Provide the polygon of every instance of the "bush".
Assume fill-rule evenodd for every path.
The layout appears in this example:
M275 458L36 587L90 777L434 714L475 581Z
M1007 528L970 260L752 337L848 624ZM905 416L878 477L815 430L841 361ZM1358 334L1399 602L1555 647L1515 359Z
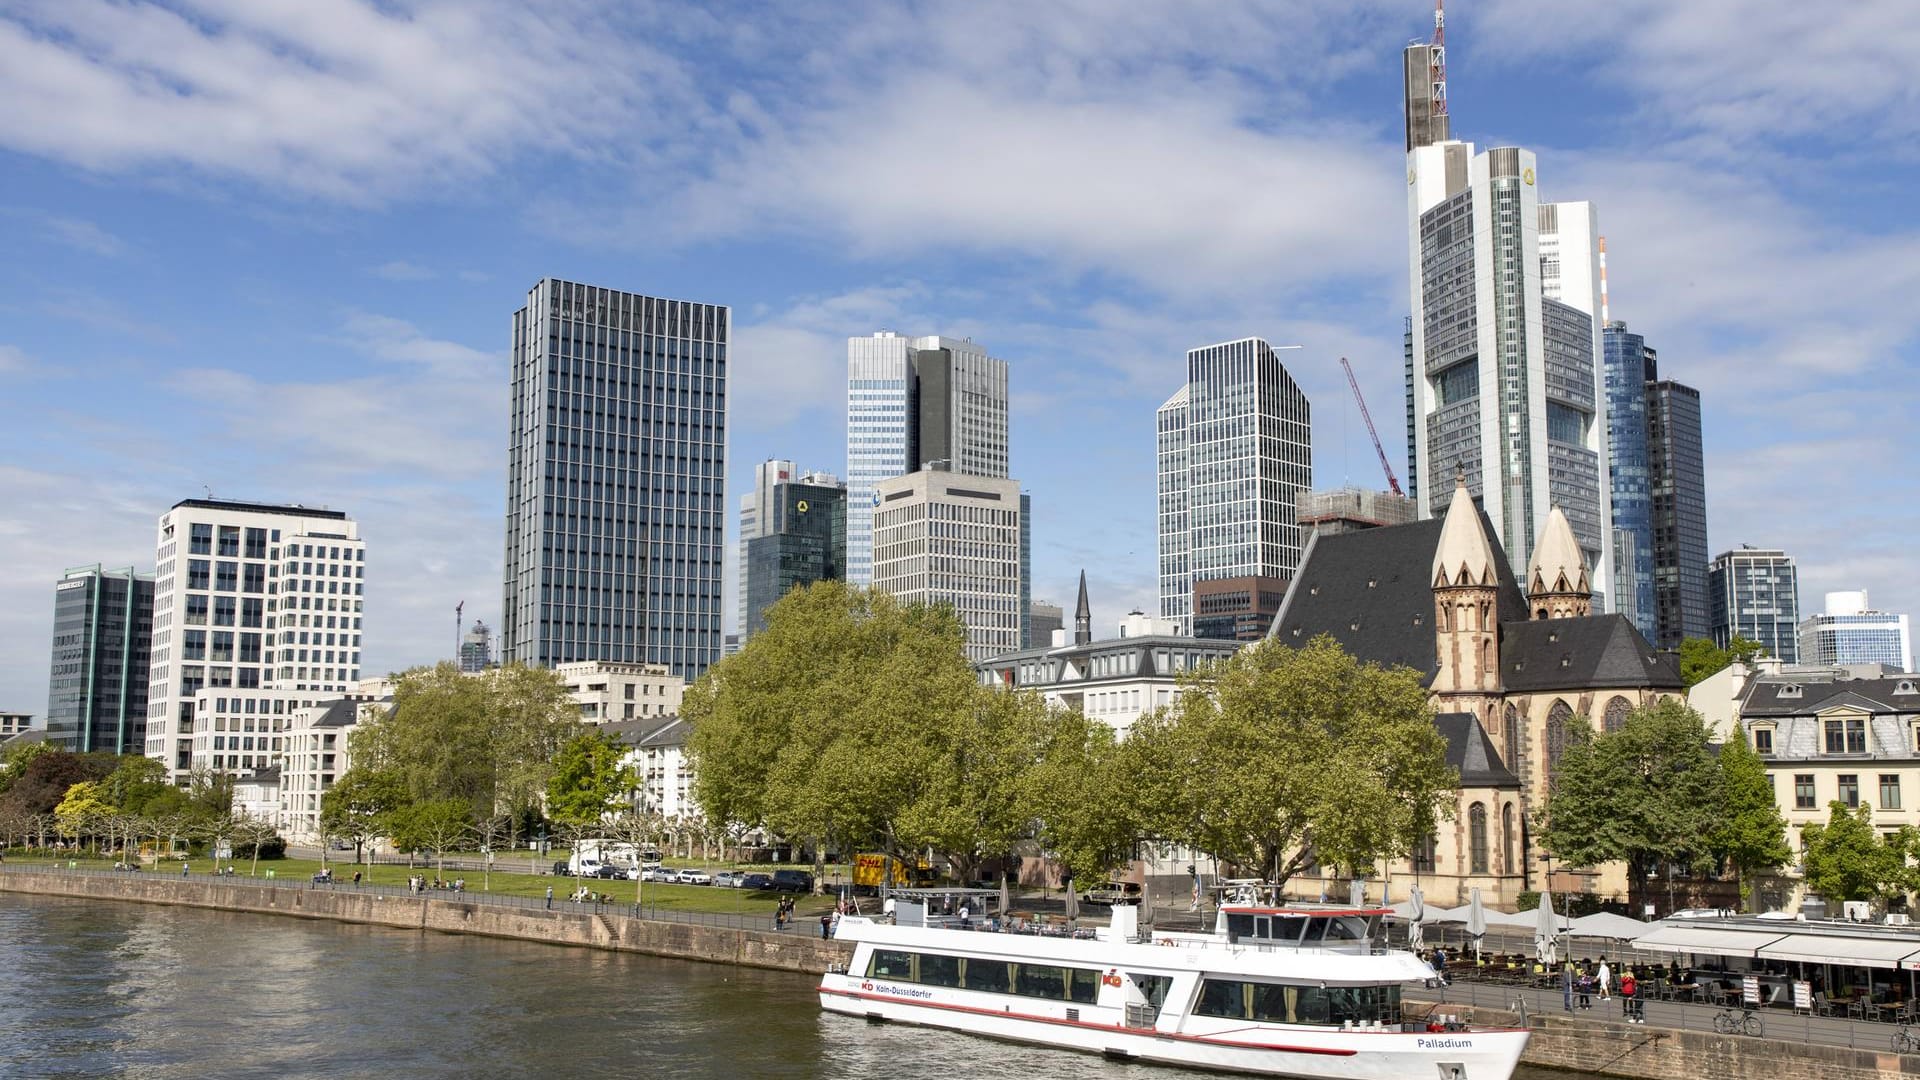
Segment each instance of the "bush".
M1540 895L1539 891L1527 890L1518 894L1516 901L1516 910L1521 911L1531 911L1539 909Z
M278 860L286 857L287 841L277 835L258 842L258 858L262 860ZM250 860L256 857L254 850L256 845L248 843L240 843L233 846L233 860Z

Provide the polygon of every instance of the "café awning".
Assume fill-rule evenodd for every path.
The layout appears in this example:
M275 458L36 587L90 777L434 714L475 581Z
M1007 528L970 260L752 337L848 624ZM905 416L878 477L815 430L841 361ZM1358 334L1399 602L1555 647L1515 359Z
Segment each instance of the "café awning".
M1663 923L1655 926L1651 931L1632 940L1633 947L1656 952L1726 956L1754 958L1761 948L1784 937L1780 932L1742 929L1701 927L1674 923Z
M1920 954L1920 935L1895 938L1859 936L1829 936L1793 933L1760 948L1757 954L1760 959L1892 969Z

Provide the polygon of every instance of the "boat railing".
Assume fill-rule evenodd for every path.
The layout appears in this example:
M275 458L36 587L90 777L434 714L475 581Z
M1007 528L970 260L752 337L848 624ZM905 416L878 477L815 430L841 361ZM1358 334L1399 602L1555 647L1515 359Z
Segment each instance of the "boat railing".
M1397 951L1365 941L1329 942L1306 944L1241 937L1232 941L1214 934L1161 933L1156 940L1187 948L1210 949L1216 948L1266 953L1313 954L1335 953L1360 956L1379 955Z

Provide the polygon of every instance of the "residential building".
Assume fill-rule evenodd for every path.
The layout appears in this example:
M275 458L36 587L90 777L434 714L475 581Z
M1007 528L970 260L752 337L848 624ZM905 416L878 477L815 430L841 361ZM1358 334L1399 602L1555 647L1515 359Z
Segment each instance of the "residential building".
M1656 351L1646 346L1644 336L1630 333L1625 322L1609 320L1603 329L1605 396L1610 468L1611 512L1615 561L1610 607L1629 618L1647 639L1661 645L1655 599L1652 478L1649 462L1651 448L1648 425L1648 372L1656 363Z
M341 511L295 505L271 505L215 499L187 499L175 505L158 520L146 741L146 755L162 760L174 782L184 782L192 768L247 768L247 761L216 766L209 732L196 726L202 690L221 696L260 697L265 690L314 698L343 693L359 680L367 547L355 522Z
M876 583L875 533L876 491L880 482L937 465L954 474L1002 479L1008 477L1008 366L971 340L929 336L911 338L889 331L848 339L848 466L847 581L861 586Z
M1017 481L928 469L880 481L875 489L880 504L874 516L874 585L907 603L950 604L968 632L967 653L974 661L1018 650L1024 621L1021 528L1022 497Z
M390 710L387 703L353 701L343 697L293 711L289 716L283 735L285 749L279 760L279 823L283 834L292 844L313 845L323 841L320 819L322 797L351 766L350 736L364 718Z
M589 661L556 665L553 671L565 684L579 711L582 722L598 724L616 720L646 719L678 715L687 682L663 664L624 664L601 661Z
M1461 475L1511 557L1525 563L1552 507L1566 515L1603 595L1614 574L1600 339L1598 239L1594 210L1588 202L1550 203L1540 200L1536 156L1522 147L1497 147L1484 151L1454 138L1446 111L1444 45L1410 45L1405 58L1411 320L1406 348L1414 496L1422 518L1443 514Z
M1300 493L1296 499L1296 520L1304 537L1316 534L1339 533L1406 523L1415 520L1415 505L1410 498L1392 493L1352 487Z
M782 459L769 459L756 465L753 490L739 496L739 528L736 552L736 631L744 634L749 620L748 587L748 543L760 534L760 524L769 514L773 490L776 485L796 478L800 474L793 461Z
M1063 608L1059 605L1041 601L1035 601L1029 606L1030 618L1030 636L1034 646L1058 644L1053 637L1057 633L1064 633L1065 624Z
M32 728L33 714L21 712L0 712L0 742L24 733Z
M1647 351L1647 386L1648 467L1651 496L1656 635L1653 640L1661 649L1677 649L1682 639L1707 637L1711 633L1712 605L1709 595L1707 511L1700 392L1676 381L1660 379L1652 350Z
M281 769L277 766L269 766L245 773L235 778L233 786L232 807L236 814L255 821L265 822L279 828L282 818Z
M1302 535L1295 517L1297 496L1312 487L1310 402L1265 340L1246 338L1188 350L1186 382L1156 413L1158 510L1159 616L1173 620L1184 634L1192 624L1195 583L1220 578L1290 577L1300 558Z
M586 661L664 665L683 678L695 678L721 656L730 309L724 306L658 298L548 278L537 283L514 318L503 609L499 649L502 662L544 667Z
M1797 630L1798 661L1803 664L1820 665L1884 664L1899 672L1915 671L1908 615L1880 612L1871 607L1866 590L1826 592L1823 612L1803 620Z
M324 692L269 689L243 691L226 688L203 688L195 694L193 731L190 737L191 758L198 766L231 773L265 768L279 761L286 748L285 733L297 712L357 696L344 692Z
M485 671L493 665L492 644L492 631L484 622L476 619L462 641L459 658L460 671L470 674Z
M1287 578L1250 575L1246 576L1196 581L1193 588L1192 636L1203 639L1255 641L1265 637L1285 595Z
M145 753L154 597L154 576L127 568L111 571L97 565L67 570L55 587L54 623L47 718L48 742L74 752ZM0 738L15 734L0 722Z
M633 770L637 782L634 798L636 808L644 813L656 813L668 819L696 818L702 816L693 796L693 772L685 752L689 725L676 715L662 719L618 721L606 725L605 732L619 744L628 748L620 760L621 765Z
M1724 649L1735 636L1758 642L1768 655L1789 664L1798 663L1798 612L1797 569L1793 559L1782 550L1756 548L1744 545L1713 558L1709 571L1710 630L1713 643Z
M769 492L755 536L746 542L747 563L741 591L746 598L745 620L740 626L741 637L749 639L766 627L766 610L795 588L822 580L845 580L847 496L846 487L828 474L807 474L797 479L777 482Z

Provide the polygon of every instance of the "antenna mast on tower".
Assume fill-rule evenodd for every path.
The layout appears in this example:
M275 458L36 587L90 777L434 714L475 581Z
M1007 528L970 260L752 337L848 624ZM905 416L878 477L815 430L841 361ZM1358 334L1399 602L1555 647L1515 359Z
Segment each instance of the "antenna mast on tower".
M1599 297L1601 312L1601 320L1603 325L1610 320L1607 269L1607 251L1606 240L1604 236L1599 236L1598 241Z
M1446 87L1446 68L1443 0L1436 0L1434 32L1432 36L1430 54L1431 82L1431 112L1435 117L1448 115Z

